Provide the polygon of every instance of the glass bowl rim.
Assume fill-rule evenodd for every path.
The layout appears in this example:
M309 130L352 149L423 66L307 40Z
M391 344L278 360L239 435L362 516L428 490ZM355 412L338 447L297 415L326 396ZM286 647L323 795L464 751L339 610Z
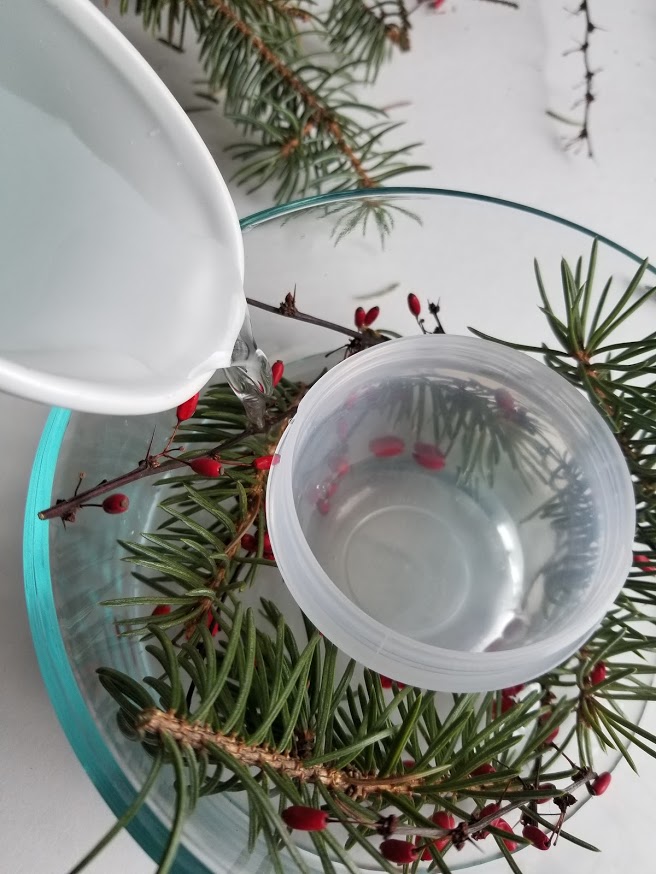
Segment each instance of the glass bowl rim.
M49 698L59 722L76 756L105 802L117 818L139 792L114 759L88 709L69 662L57 620L49 564L49 523L38 519L38 511L50 503L52 487L60 449L71 414L70 410L55 407L51 409L41 436L30 475L26 501L23 534L23 557L24 583L28 621L39 666ZM639 265L644 260L622 245L580 224L536 207L491 195L445 188L417 187L391 187L342 191L303 198L256 212L240 220L241 232L303 210L355 200L443 197L485 203L515 210L562 225L600 242ZM126 828L142 849L155 861L159 859L169 831L146 803ZM197 874L213 874L182 844L172 871L193 871ZM648 271L656 276L656 266L648 265ZM483 859L471 868L492 860Z

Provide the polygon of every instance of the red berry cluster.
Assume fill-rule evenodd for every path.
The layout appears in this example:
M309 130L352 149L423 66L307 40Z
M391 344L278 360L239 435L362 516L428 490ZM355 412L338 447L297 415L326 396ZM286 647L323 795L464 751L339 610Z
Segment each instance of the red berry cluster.
M356 328L360 331L370 327L375 322L379 315L380 311L379 307L375 306L366 311L363 307L360 306L355 309L354 320Z

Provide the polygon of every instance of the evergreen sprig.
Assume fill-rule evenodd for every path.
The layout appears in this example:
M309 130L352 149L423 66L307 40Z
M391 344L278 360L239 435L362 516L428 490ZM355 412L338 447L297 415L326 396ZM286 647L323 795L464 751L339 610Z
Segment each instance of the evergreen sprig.
M118 704L118 724L126 736L140 743L153 762L147 788L165 765L174 774L176 802L171 836L158 871L169 872L185 818L206 795L243 791L249 802L249 846L265 841L274 871L282 872L290 861L302 872L307 868L285 823L285 809L294 804L321 810L344 827L344 838L327 828L310 834L326 874L339 863L356 872L350 849L357 845L384 871L398 871L380 852L381 841L389 837L417 842L430 853L428 869L448 874L450 849L490 832L514 872L520 868L504 843L498 818L517 810L523 822L589 849L597 849L561 827L566 814L595 776L595 744L618 751L633 768L629 742L656 758L656 737L626 716L626 702L647 702L656 697L652 687L656 588L656 525L654 484L656 331L637 341L614 341L615 331L651 298L655 289L642 290L646 261L619 296L611 296L611 280L597 296L594 284L598 245L594 243L588 263L561 264L562 307L549 298L537 264L536 276L544 314L557 343L534 346L511 342L506 345L543 355L546 364L587 393L615 433L634 478L638 527L635 565L612 610L575 656L531 685L507 707L508 692L452 696L450 709L437 708L434 694L397 684L387 691L378 675L351 662L339 669L338 651L306 619L304 639L294 634L275 604L262 599L259 611L247 608L241 594L253 583L259 566L266 563L261 498L266 480L247 462L269 446L267 435L250 436L228 456L224 476L207 485L187 476L163 479L160 530L126 546L138 579L155 594L112 602L132 614L120 620L125 630L141 634L159 672L141 681L108 667L99 671L101 682ZM185 438L201 447L243 427L241 412L222 386L211 389L188 429ZM302 387L282 380L277 390L276 405L292 405ZM146 803L144 790L97 850ZM468 415L483 415L490 398L476 390ZM430 817L441 810L458 818L455 828L439 828ZM242 548L243 535L257 519L257 548ZM172 612L151 617L153 604L170 604ZM205 616L221 624L219 638L212 636ZM557 819L536 805L550 797ZM572 535L584 553L586 532L574 530ZM489 813L482 808L495 801L501 808ZM420 854L407 870L418 871ZM567 500L582 500L575 488ZM521 441L535 435L523 428Z
M243 163L234 178L252 191L270 181L276 182L275 199L282 203L300 195L355 188L373 188L401 174L427 167L408 162L408 155L418 145L384 145L399 124L390 122L386 112L366 104L357 97L358 86L375 75L385 54L381 42L408 47L409 26L403 0L387 0L368 6L357 0L346 0L361 16L357 39L345 38L343 29L352 23L345 6L337 0L326 16L317 16L308 0L296 3L271 0L135 0L131 7L155 33L167 32L166 42L180 49L180 33L191 26L197 36L200 60L207 75L207 96L222 99L224 112L248 139L230 147L231 154ZM121 0L122 13L130 8L129 0ZM306 50L309 37L318 48Z

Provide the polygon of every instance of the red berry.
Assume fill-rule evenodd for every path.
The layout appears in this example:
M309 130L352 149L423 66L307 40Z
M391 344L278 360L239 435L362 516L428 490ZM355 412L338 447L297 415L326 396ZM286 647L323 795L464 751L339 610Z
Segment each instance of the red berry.
M502 693L501 700L501 714L504 714L514 707L517 702L513 697L506 695ZM496 718L498 710L497 705L496 699L492 704L491 708L492 718Z
M105 498L102 503L102 508L106 514L120 514L126 512L129 507L129 499L124 493L115 493Z
M252 464L256 471L265 471L279 463L280 457L279 455L266 455L255 458Z
M493 814L496 814L500 808L500 804L495 802L485 805L478 813L474 815L474 820L481 820ZM481 840L487 838L490 833L486 828L484 828L473 835L476 840Z
M292 805L284 810L281 815L282 819L289 828L304 831L319 831L323 830L327 827L329 819L328 812L307 806L297 805Z
M211 611L209 611L207 617L206 623L211 635L216 636L220 630L220 626L218 622Z
M380 308L378 306L374 306L367 311L364 318L364 326L369 327L375 322L378 317L380 312Z
M412 315L418 318L421 312L421 305L419 300L417 296L413 293L409 293L407 299L408 307Z
M370 441L369 445L369 449L372 454L379 458L395 457L404 451L405 445L404 441L400 438L391 435L383 437L377 438Z
M195 474L208 478L216 478L220 476L222 471L221 465L218 460L211 458L198 458L190 462L190 466Z
M652 559L646 555L638 553L634 557L634 564L641 565L643 570L648 573L652 573L656 572L656 566L651 564Z
M382 688L385 689L390 689L394 684L400 689L404 689L406 684L399 681L397 681L383 675L379 675Z
M494 395L496 403L500 410L505 414L511 414L516 412L516 406L514 398L506 389L501 388L496 390Z
M326 498L318 500L316 505L318 510L321 515L327 515L330 510L330 504L329 499Z
M255 536L249 533L245 533L241 538L241 544L242 548L249 552L254 552L257 548L257 540Z
M554 742L559 733L559 727L556 727L547 737L544 742L545 745L548 745Z
M200 394L198 392L189 399L178 406L176 410L177 421L180 423L192 417L196 410Z
M418 854L418 850L413 844L403 840L391 838L381 842L379 849L383 857L389 861L399 864L410 864L416 860Z
M431 0L433 9L437 10L441 8L444 4L445 0Z
M365 311L363 307L359 306L355 311L354 319L356 327L359 331L364 326L365 322L366 315Z
M550 839L547 834L534 825L529 824L524 827L522 833L524 837L531 841L532 843L537 849L545 851L549 849L550 845Z
M168 615L171 611L171 606L166 604L161 604L156 606L152 612L151 616Z
M494 820L491 824L494 827L514 835L514 833L511 827L504 818L499 818ZM518 843L509 839L502 839L509 852L513 852L517 849Z
M514 697L525 688L525 683L521 683L514 686L508 687L502 690L502 695L509 697Z
M274 560L274 556L271 541L268 532L265 532L263 539L263 558L270 560Z
M472 771L470 776L484 776L489 774L496 773L496 769L489 763L484 763Z
M431 819L438 828L453 830L456 824L453 816L443 811L438 811L431 816ZM448 846L451 841L451 836L446 836L429 841L441 852ZM432 855L427 845L422 843L423 839L418 835L414 844L423 846L422 861L428 861L432 859Z
M592 782L587 784L588 791L594 796L599 796L605 793L609 786L612 778L610 772L603 772L596 777Z
M273 387L276 387L280 381L283 375L284 371L284 363L280 360L276 360L272 365L271 369L272 379L272 383Z
M348 461L344 458L338 459L333 468L336 476L340 478L348 474L350 470L350 465Z
M413 459L420 465L429 470L438 471L443 469L445 465L445 457L438 447L430 444L422 443L416 443L413 452Z
M431 816L431 819L438 828L453 830L456 824L454 816L444 811L438 811ZM442 851L449 843L451 839L450 836L445 836L441 838L435 839L434 843L438 850Z
M551 793L555 793L557 791L557 787L551 783L547 783L545 784L540 784L537 788L543 791ZM546 797L544 798L540 798L536 800L536 804L544 804L553 799L550 797Z
M604 661L599 662L593 667L588 676L589 681L592 685L596 685L604 681L607 675L607 668Z

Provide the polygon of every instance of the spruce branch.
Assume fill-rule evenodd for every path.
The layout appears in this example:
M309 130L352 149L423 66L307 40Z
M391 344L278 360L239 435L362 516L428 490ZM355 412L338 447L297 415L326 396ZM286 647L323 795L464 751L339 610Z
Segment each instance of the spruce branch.
M308 193L353 188L372 188L399 174L425 168L406 160L416 144L397 147L383 145L398 125L389 122L386 113L362 102L355 93L361 83L356 74L362 63L348 52L339 56L331 49L332 36L325 22L304 5L255 0L135 0L134 11L143 17L144 25L158 32L163 27L171 29L171 22L190 21L198 37L200 60L206 73L208 93L213 100L222 99L224 112L249 139L228 148L243 165L233 177L252 191L269 181L277 181L276 200L284 202ZM402 0L384 0L395 4L399 25L387 22L385 39L405 44L407 17ZM310 35L324 47L312 55L304 49L304 37ZM124 0L120 9L125 12L130 4ZM166 40L179 47L172 35ZM373 21L375 34L380 23Z
M633 474L639 523L634 568L615 604L578 653L527 687L480 695L452 695L450 708L438 711L433 694L394 683L351 663L337 671L337 650L305 620L306 640L300 641L274 603L262 599L260 613L245 608L239 593L253 582L264 555L266 520L257 499L267 474L228 464L220 479L207 485L190 484L187 477L168 478L161 506L170 519L139 543L127 544L129 559L148 573L135 577L155 594L114 601L116 607L140 608L162 602L174 608L169 614L118 619L143 637L160 673L140 681L108 667L99 670L100 681L118 705L118 723L123 733L174 769L176 801L175 822L161 870L170 866L184 819L202 797L224 792L243 791L250 803L249 845L262 838L275 870L282 870L284 850L302 872L306 869L286 822L290 806L301 806L323 824L311 838L327 873L336 860L355 872L349 849L356 844L384 871L394 871L379 841L407 839L415 870L419 855L427 850L437 870L449 874L447 851L490 834L499 840L513 872L519 869L502 840L529 843L531 831L510 835L498 822L518 810L523 828L539 826L550 846L560 837L593 851L597 849L562 827L583 786L594 796L607 788L610 775L596 772L594 740L605 750L615 749L633 766L629 742L656 758L656 736L628 719L624 702L654 700L656 693L649 683L656 669L647 657L655 650L656 492L654 485L656 331L639 341L616 341L614 333L652 297L655 290L642 288L650 265L644 262L617 295L608 279L599 290L595 281L598 243L594 241L588 262L561 263L561 305L557 306L536 263L537 294L555 341L534 346L508 342L508 346L542 354L547 365L585 391L611 426ZM552 462L560 471L563 460L539 455L540 436L512 402L470 382L463 422L467 432L488 432L489 405L502 403L507 417L485 437L539 470ZM184 435L189 442L204 446L241 425L236 403L222 387L214 387ZM565 526L566 550L584 560L591 540L585 494L576 478L559 499L579 508L580 523ZM223 454L228 463L270 445L266 434L252 434ZM449 451L440 410L463 385L446 385L434 412L440 445ZM546 589L555 596L572 567L558 558ZM495 453L481 440L469 440L471 457L493 462ZM281 382L280 411L291 409L298 386ZM549 500L533 512L559 521L558 501ZM356 326L376 320L378 307L356 313ZM273 310L293 317L296 306L293 296ZM215 637L202 619L210 611L221 630ZM435 824L437 813L455 816L453 828ZM421 304L412 294L407 304L419 323ZM258 534L247 548L243 537L254 521ZM557 812L542 814L539 805L546 797ZM342 824L345 839L323 826Z
M330 46L335 52L365 66L369 80L374 80L383 62L390 56L392 46L396 46L403 52L410 50L410 27L409 14L403 0L333 0L325 24L329 37Z

